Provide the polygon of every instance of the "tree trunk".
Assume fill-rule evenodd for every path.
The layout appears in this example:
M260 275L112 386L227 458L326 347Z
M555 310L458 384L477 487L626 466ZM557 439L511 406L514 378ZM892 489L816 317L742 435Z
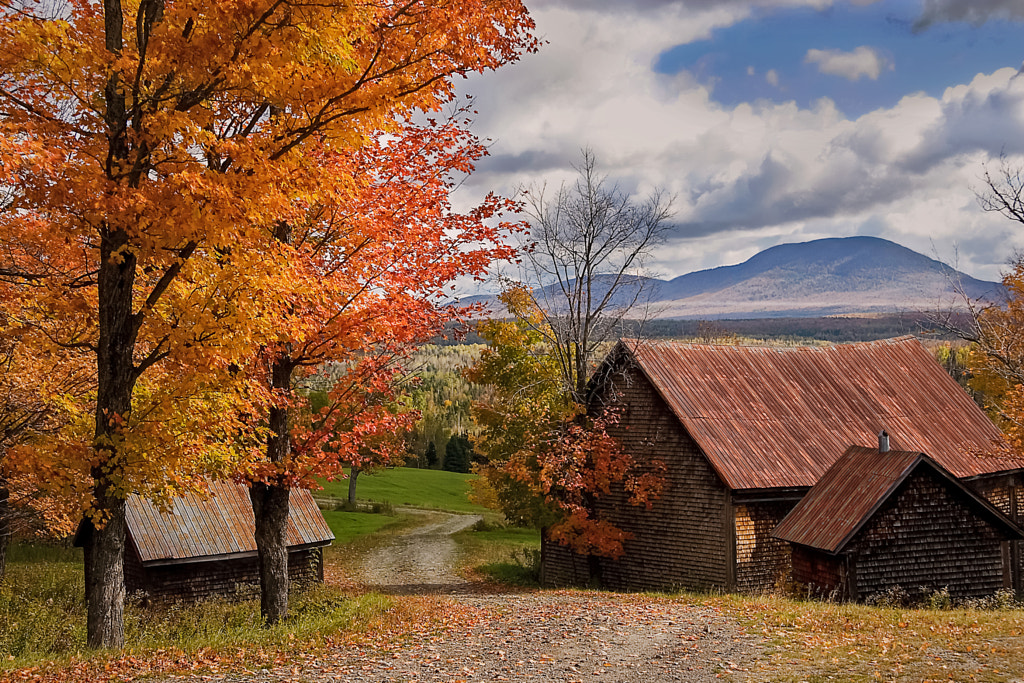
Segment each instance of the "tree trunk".
M121 648L124 643L124 606L125 592L123 568L125 537L125 500L114 498L105 503L109 518L102 527L93 529L90 541L84 550L88 555L86 561L90 570L86 574L86 593L88 605L87 622L88 646L95 648Z
M261 593L261 614L267 625L276 624L287 616L289 590L288 557L286 542L286 534L289 509L289 487L258 482L251 486L250 493L255 519L255 540L257 546Z
M272 481L254 483L249 490L255 519L255 540L257 547L261 589L261 614L268 625L275 624L287 616L289 585L286 533L289 510L289 486ZM288 406L284 404L270 408L269 414L270 435L267 445L267 457L270 462L279 463L286 460L291 448ZM274 389L290 393L293 367L289 358L283 351L273 363L271 383Z
M120 452L123 429L130 419L132 393L136 378L133 355L138 328L132 309L137 258L128 246L129 234L118 225L102 224L99 228L98 301L97 387L94 441L95 463L92 469L94 507L101 516L87 546L86 598L88 603L87 624L87 644L94 648L121 648L124 642L124 586L123 563L125 536L125 500L118 487L121 471ZM104 93L109 152L106 162L107 178L115 178L128 154L126 102L123 86L115 73L109 77ZM103 0L105 47L111 54L120 55L123 45L123 14L120 0Z
M0 476L0 580L5 576L7 550L9 545L11 531L10 514L9 491L6 478Z
M348 501L350 505L354 505L356 501L356 495L357 479L360 472L360 468L352 466L350 472L348 490Z
M132 393L135 380L133 353L137 331L133 308L133 290L137 258L125 247L129 238L124 230L104 230L101 235L98 283L98 312L97 395L94 448L97 462L92 469L94 505L102 516L88 548L90 568L86 592L88 603L88 645L96 648L124 646L123 622L124 594L123 560L125 537L125 500L117 485L121 473L120 452L123 430L130 418Z

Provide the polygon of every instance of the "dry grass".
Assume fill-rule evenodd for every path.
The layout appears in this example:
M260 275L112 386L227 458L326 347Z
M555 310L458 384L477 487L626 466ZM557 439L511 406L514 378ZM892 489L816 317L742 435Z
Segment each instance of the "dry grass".
M1008 681L1024 679L1024 609L907 609L793 600L771 596L761 597L723 596L712 601L741 620L750 634L762 636L767 654L751 666L746 680L769 681Z

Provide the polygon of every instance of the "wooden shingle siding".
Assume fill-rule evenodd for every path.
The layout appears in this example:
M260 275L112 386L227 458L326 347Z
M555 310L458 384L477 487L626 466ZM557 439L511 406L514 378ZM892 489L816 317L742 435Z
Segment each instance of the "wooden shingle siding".
M575 553L565 546L543 539L542 544L542 560L541 581L543 585L551 587L576 586L586 586L592 581L590 562L589 558Z
M619 423L609 430L640 463L663 462L666 466L663 492L650 509L629 504L627 494L620 488L596 499L595 508L598 515L634 536L624 544L625 553L619 560L599 559L596 579L605 587L624 590L680 588L729 588L729 520L726 514L727 492L694 442L687 434L645 377L637 372L613 377L619 400L614 404L623 408ZM554 583L582 583L579 569L589 566L585 559L570 560L566 550L545 542L544 553L545 580Z
M965 483L970 486L1018 525L1024 525L1024 476L1020 472L1000 475L990 475L973 479ZM1007 562L1012 569L1007 584L1024 595L1024 541L1009 541L1006 547Z
M847 551L853 558L857 594L849 597L863 599L897 585L913 596L921 596L946 588L954 599L983 597L1003 588L1003 555L1001 547L1002 535L987 521L978 515L960 498L927 474L919 472L910 477L848 545Z
M167 604L180 601L190 602L213 597L226 597L230 599L244 599L259 596L259 572L256 557L239 557L223 560L150 567L143 567L133 549L125 553L125 584L127 593L131 596L142 598L155 605ZM290 581L296 585L306 585L322 580L322 547L288 553Z
M792 567L790 544L783 540L772 537L771 533L795 505L795 501L736 504L734 508L736 548L736 572L735 589L744 592L760 592L772 590L787 583L791 577Z
M803 587L810 596L832 599L847 598L846 583L845 560L843 556L836 557L806 546L794 545L792 551L792 580Z

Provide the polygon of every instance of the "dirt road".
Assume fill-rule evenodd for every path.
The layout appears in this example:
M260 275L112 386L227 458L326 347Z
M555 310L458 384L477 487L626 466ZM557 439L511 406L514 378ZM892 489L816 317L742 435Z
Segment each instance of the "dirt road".
M728 673L733 680L743 679L742 670L759 650L756 639L747 636L736 623L713 608L647 596L568 591L560 592L497 593L469 583L456 574L457 547L450 535L472 525L479 517L438 513L427 523L377 549L362 563L362 582L371 589L400 594L443 594L437 608L447 614L448 628L423 639L372 652L330 654L310 662L302 680L362 681L369 683L408 681L590 681L622 683L713 681ZM273 680L295 679L294 668L285 677Z
M444 513L425 513L431 520L405 534L396 536L387 544L378 548L363 561L360 580L370 589L383 592L400 594L456 591L466 586L466 581L456 574L457 547L450 535L469 527L481 519L479 515L464 515Z

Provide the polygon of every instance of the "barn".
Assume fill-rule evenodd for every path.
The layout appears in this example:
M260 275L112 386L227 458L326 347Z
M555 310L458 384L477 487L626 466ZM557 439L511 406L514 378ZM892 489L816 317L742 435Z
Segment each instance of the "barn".
M956 601L987 596L1012 585L1008 542L1024 539L1024 533L993 505L960 482L934 460L923 453L889 450L887 435L880 438L879 448L849 447L773 532L773 536L792 544L793 580L816 594L857 601L899 588L914 601L943 589Z
M1005 455L1001 433L916 339L905 337L877 342L796 348L720 346L622 340L602 363L591 382L590 409L615 406L621 419L610 431L641 465L658 461L665 464L664 491L649 509L630 506L622 490L595 500L595 513L633 535L619 559L582 557L547 539L542 541L542 580L549 585L598 583L617 590L682 588L754 591L771 589L792 579L792 545L771 533L850 446L876 447L878 432L889 431L893 450L925 453L974 493L988 501L1013 522L1020 523L1019 501L1024 490L1024 458ZM1020 541L1005 541L1012 585L1020 590L1022 567Z
M128 497L126 509L127 534L124 563L126 589L129 595L140 596L152 603L191 601L214 596L239 597L258 595L259 583L254 518L247 488L241 484L223 481L210 482L208 498L187 494L174 498L169 509L163 510L137 494ZM290 508L286 538L290 580L300 584L323 581L323 547L330 544L334 536L308 489L293 489L290 494ZM79 532L75 545L82 545L85 540Z

